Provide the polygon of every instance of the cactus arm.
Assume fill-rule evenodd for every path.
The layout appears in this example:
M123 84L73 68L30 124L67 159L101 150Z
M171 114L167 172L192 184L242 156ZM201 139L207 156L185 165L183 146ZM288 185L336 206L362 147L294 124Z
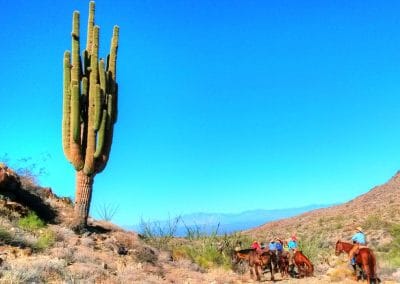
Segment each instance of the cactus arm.
M80 82L81 73L79 49L80 49L79 42L79 27L80 23L79 18L79 12L75 11L73 14L72 42L72 51L71 53L72 57L71 80L71 84L70 86L72 92L72 87L74 81ZM83 158L81 149L78 138L77 142L75 139L80 137L74 137L74 130L76 133L77 129L70 128L70 154L71 162L77 171L83 168ZM72 110L72 100L71 102L71 110L70 115L77 113L79 114L79 110ZM78 89L77 92L79 97L80 90L79 82L76 85ZM70 117L70 123L72 123L72 117ZM72 93L71 91L71 97Z
M70 154L70 116L71 108L70 104L71 94L70 90L71 74L70 52L66 50L64 54L63 71L64 78L63 83L63 107L62 130L62 140L63 150L66 157L68 161L71 161Z
M86 49L82 52L82 56L83 60L82 59L83 65L83 70L82 74L83 76L87 76L89 74L90 70L90 56L87 50Z
M101 124L99 130L98 129L97 140L96 151L94 155L95 158L99 158L103 152L105 140L107 114L107 110L104 109L102 115Z
M95 104L96 90L98 70L98 59L99 37L99 27L95 26L93 30L93 39L91 59L91 68L89 88L89 100L88 119L87 136L87 140L85 160L84 170L85 174L90 175L94 174L94 157L96 142L96 135L94 127L95 119Z
M113 123L115 124L117 120L118 114L118 85L119 84L115 83L115 92L113 102Z
M87 36L87 42L86 49L90 55L92 52L93 39L94 21L95 7L95 3L94 1L90 1L89 4L89 15L88 19Z
M104 144L102 153L101 158L97 161L96 168L96 172L101 173L99 172L103 171L108 161L111 148L112 141L113 135L113 124L112 120L113 114L113 104L114 102L113 97L110 93L107 97L107 118L105 126Z
M106 79L105 68L105 64L103 59L102 58L99 62L99 77L100 85L102 93L102 95L106 94Z
M79 17L79 13L80 12L76 11L73 14L73 21L72 42L72 63L71 76L71 80L74 81L80 82L80 73L81 69L80 64L80 54L79 56L80 50L80 46L79 39L80 41L79 32L79 23L80 25Z
M117 55L119 36L119 27L114 25L113 32L111 43L109 60L108 67L108 71L111 71L112 73L112 77L115 81L116 77L116 65Z
M72 43L72 57L71 80L71 84L70 88L71 92L71 116L70 120L71 126L71 134L73 139L73 143L79 143L80 137L80 118L79 120L80 112L79 103L80 87L78 82L80 82L81 69L79 49L80 49L79 38L79 27L80 23L79 18L79 12L75 11L73 14L73 20Z
M70 114L71 133L74 142L78 144L80 143L80 133L81 135L80 126L80 103L78 82L76 81L72 81L71 86L71 116Z
M94 101L94 117L93 128L96 132L99 130L101 122L102 110L101 90L101 89L99 84L96 84L96 89Z

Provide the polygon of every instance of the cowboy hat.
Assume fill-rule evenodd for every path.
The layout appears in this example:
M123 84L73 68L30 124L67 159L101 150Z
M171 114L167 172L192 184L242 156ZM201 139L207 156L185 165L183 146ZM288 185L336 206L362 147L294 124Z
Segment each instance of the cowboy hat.
M362 232L363 231L361 227L359 226L355 228L356 230L357 231Z

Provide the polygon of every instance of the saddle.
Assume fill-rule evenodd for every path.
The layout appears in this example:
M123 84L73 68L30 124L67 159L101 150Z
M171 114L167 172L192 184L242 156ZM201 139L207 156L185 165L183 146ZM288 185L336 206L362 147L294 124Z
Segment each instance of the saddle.
M367 245L362 245L358 244L358 246L356 250L354 252L354 256L358 255L360 250L361 249L368 248Z

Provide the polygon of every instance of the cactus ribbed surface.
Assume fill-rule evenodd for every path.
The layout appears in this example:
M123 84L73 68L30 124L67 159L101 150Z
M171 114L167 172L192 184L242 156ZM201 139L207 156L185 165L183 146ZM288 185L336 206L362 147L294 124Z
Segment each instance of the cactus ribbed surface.
M102 171L105 167L109 158L113 135L113 127L117 117L117 98L118 86L116 82L116 66L119 32L119 26L114 26L110 50L106 64L103 59L99 59L99 28L94 22L95 4L92 0L89 4L89 12L86 47L80 56L80 16L78 11L73 12L72 35L72 50L64 53L63 111L62 132L62 140L64 153L69 162L73 165L76 171L76 196L75 201L76 227L81 228L86 226L90 205L94 176Z

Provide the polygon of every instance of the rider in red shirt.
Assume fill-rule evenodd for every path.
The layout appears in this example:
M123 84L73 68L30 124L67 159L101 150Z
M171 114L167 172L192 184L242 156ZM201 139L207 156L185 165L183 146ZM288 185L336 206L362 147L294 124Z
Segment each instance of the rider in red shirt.
M251 246L251 248L257 250L261 249L261 248L260 244L256 241L254 241Z

